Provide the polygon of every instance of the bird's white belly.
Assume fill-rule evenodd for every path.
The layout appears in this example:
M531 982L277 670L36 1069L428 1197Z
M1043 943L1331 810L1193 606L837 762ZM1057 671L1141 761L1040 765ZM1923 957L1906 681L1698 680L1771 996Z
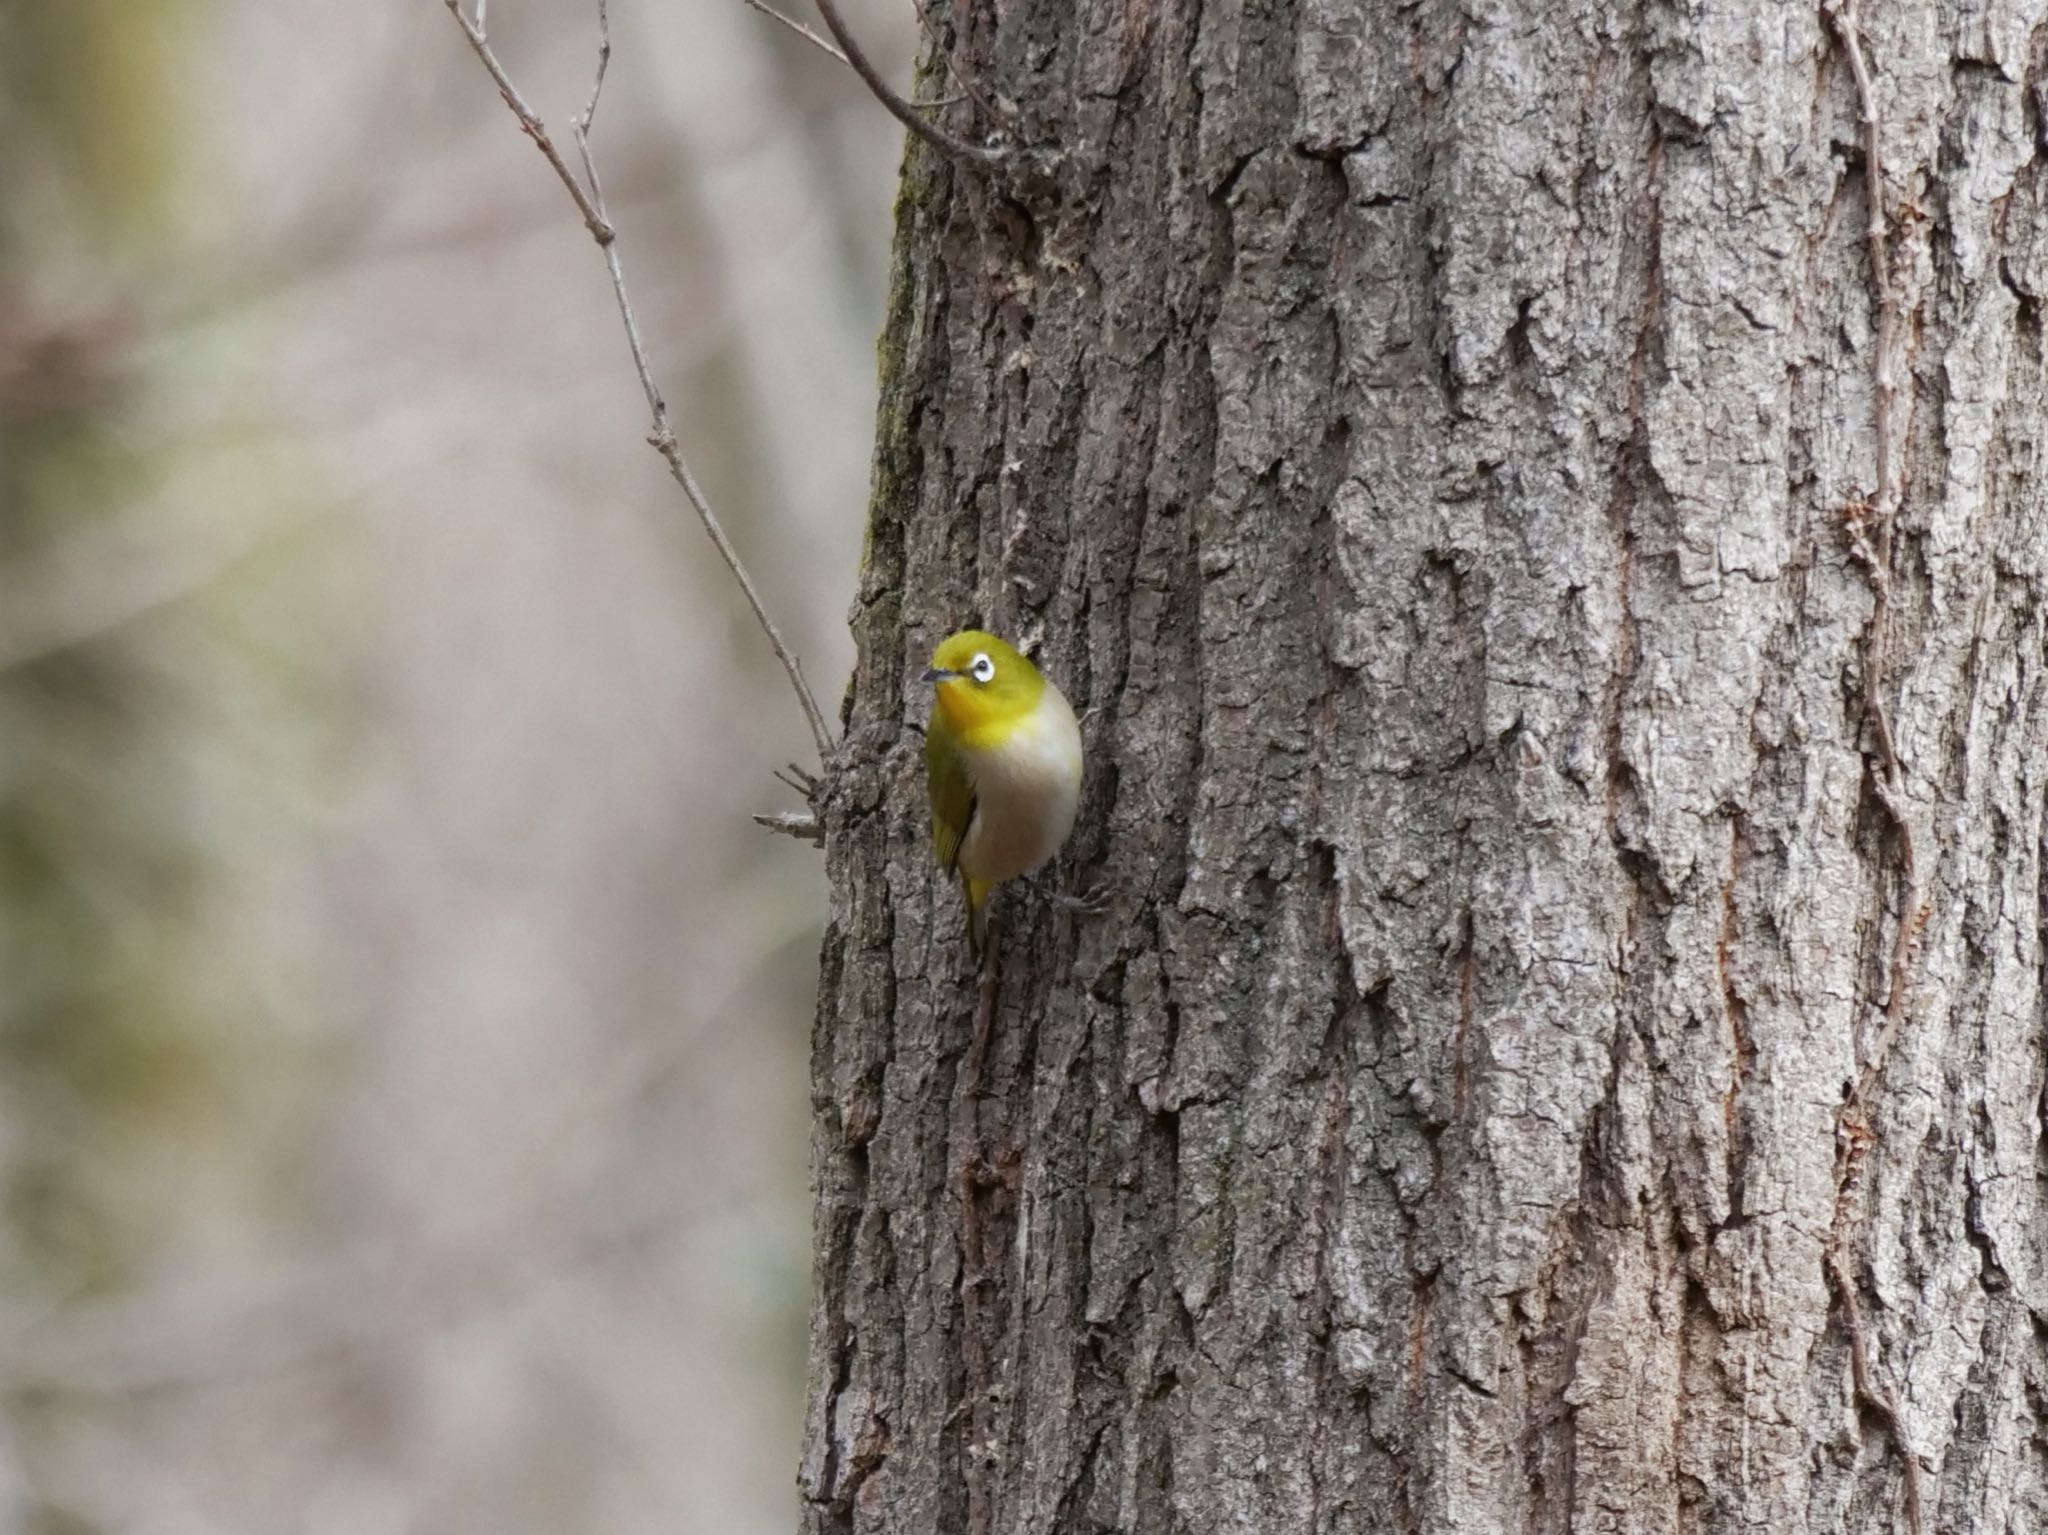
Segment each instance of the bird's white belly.
M1034 714L996 749L967 751L966 757L976 796L976 812L959 850L958 867L970 878L996 882L1030 873L1051 858L1071 830L1076 814L1081 780L1082 751L1079 730L1069 704L1049 683Z

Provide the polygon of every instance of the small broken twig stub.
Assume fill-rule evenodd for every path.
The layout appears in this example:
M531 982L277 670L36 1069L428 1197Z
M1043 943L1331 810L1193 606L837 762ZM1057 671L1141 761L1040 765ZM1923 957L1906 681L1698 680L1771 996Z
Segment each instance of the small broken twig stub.
M800 811L755 813L751 818L757 825L781 835L821 845L824 839L824 827L822 819L815 811Z

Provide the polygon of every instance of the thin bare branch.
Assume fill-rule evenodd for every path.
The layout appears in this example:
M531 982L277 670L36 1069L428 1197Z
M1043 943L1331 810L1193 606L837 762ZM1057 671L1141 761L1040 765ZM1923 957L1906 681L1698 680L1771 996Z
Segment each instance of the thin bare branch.
M611 54L611 43L609 33L608 0L598 0L599 44L591 92L580 120L575 125L576 134L583 149L583 159L593 195L602 209L602 196L587 147L587 139L607 75Z
M919 116L915 105L898 95L880 75L851 34L837 10L837 0L813 0L850 65L881 104L911 132L956 162L987 170L1005 162L1008 154L998 148L970 143L939 128Z
M742 592L787 676L802 709L821 761L829 760L832 747L831 733L795 656L771 618L755 584L685 458L671 422L665 398L655 380L632 307L589 136L607 73L611 49L607 0L598 0L599 45L593 87L582 115L573 121L572 129L587 183L579 181L557 150L540 119L527 106L480 30L463 15L458 0L444 0L525 132L533 139L571 196L602 253L650 419L649 442L661 456Z
M795 33L809 43L841 64L851 66L847 56L836 46L809 27L760 0L743 0L749 7ZM973 98L964 93L926 100L915 100L908 103L919 111L940 109Z
M764 0L743 0L749 7L795 33L842 64L850 65L850 60L839 48L806 25L767 4Z
M458 23L473 50L492 77L509 109L513 112L524 132L533 140L575 202L589 232L600 245L608 246L616 235L557 150L538 115L532 111L490 48L480 24L473 23L462 11L459 0L443 0L446 7Z

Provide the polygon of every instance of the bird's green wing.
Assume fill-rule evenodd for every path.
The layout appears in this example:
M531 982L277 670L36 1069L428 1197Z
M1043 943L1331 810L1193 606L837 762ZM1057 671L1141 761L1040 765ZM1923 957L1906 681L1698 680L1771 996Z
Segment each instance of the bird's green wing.
M932 812L934 846L939 862L950 871L956 867L960 846L974 817L975 801L972 779L960 754L944 731L934 727L927 732L925 743L928 789Z

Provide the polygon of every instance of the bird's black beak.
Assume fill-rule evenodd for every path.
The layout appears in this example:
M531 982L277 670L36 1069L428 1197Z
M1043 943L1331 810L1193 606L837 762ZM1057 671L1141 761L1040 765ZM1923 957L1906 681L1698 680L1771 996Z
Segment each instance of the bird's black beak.
M923 672L920 681L927 683L935 683L959 678L962 674L954 670L933 667L927 669Z

